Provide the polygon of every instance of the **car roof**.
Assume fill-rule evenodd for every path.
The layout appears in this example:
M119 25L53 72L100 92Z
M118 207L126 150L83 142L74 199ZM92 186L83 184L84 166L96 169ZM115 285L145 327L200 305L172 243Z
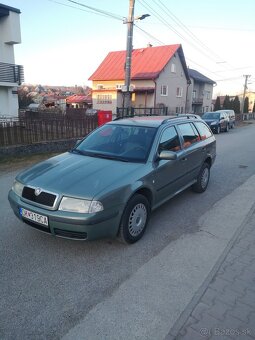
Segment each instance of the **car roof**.
M130 125L139 126L154 127L158 127L163 124L165 124L171 122L173 123L183 121L187 121L187 119L192 120L201 120L200 116L193 114L175 114L177 115L156 116L138 116L130 117L118 118L115 120L111 122L110 122L106 124L111 124L113 123L119 125Z

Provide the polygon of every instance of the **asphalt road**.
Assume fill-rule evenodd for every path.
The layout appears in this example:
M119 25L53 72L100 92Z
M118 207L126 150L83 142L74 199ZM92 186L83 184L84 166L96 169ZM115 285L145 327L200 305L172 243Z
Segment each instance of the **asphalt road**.
M115 240L102 240L89 243L72 241L54 238L34 230L17 220L10 209L7 197L8 191L17 172L0 174L0 214L1 218L0 227L1 232L0 245L0 339L59 339L83 319L94 306L112 296L121 284L126 281L171 243L185 234L190 236L197 231L199 218L208 211L218 201L232 192L255 173L254 143L255 139L255 123L244 127L240 127L225 133L216 136L217 142L217 158L211 173L211 180L207 191L203 195L195 194L188 190L173 199L153 213L148 229L142 240L131 246L122 245Z

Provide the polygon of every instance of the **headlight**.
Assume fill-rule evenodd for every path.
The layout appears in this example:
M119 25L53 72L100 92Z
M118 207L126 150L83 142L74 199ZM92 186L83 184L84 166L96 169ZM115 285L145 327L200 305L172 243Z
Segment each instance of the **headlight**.
M215 121L210 124L212 125L217 125L218 123L218 121Z
M93 201L88 200L76 199L75 198L63 197L60 204L59 209L59 210L71 212L84 213L94 213L104 210L103 206L101 202L92 200Z
M16 180L15 180L13 184L12 189L16 194L16 195L21 196L22 196L22 193L24 186L23 184Z

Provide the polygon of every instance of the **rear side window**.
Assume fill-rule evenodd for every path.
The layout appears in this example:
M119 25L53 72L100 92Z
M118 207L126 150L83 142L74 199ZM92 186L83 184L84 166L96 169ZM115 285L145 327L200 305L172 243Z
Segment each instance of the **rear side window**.
M207 125L206 125L202 122L196 122L194 123L199 132L201 140L204 140L212 136L212 132L210 130Z
M192 144L200 140L200 137L197 131L194 129L190 123L184 123L186 124L182 124L178 125L178 129L179 128L183 138L184 142L184 148L186 148L190 146Z

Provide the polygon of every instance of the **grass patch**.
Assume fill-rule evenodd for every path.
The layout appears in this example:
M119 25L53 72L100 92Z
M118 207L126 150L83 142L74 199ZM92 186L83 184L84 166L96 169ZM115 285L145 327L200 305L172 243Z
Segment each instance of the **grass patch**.
M11 156L1 157L0 160L0 171L3 172L7 172L31 166L34 164L47 159L54 156L58 155L60 153L39 153L41 154L37 154L18 156Z

